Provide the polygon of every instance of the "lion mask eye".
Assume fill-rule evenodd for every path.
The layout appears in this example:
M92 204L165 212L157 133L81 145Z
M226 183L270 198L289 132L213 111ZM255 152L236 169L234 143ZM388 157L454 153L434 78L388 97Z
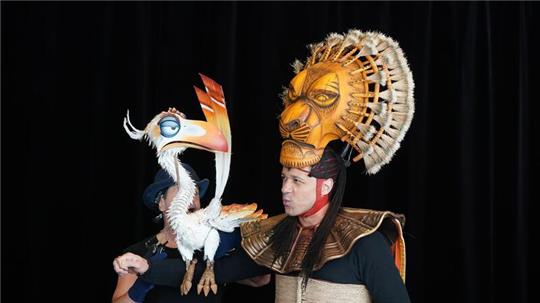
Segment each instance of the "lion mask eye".
M310 85L309 90L308 97L317 104L322 107L328 107L334 104L337 99L339 95L339 83L337 75L334 73L330 73L321 77L315 81Z
M335 93L330 91L322 90L318 90L310 93L310 99L311 99L317 104L322 107L328 107L332 105L336 100L338 96L339 95Z

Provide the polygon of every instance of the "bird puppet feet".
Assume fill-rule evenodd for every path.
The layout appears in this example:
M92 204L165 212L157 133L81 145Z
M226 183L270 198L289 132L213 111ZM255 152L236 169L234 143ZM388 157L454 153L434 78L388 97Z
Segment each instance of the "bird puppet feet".
M186 271L181 285L180 288L181 295L187 295L192 286L192 281L195 269L195 266L197 262L197 259L192 259L191 261L187 262L186 263Z
M198 285L197 286L197 291L199 295L202 289L204 293L206 297L211 289L214 294L217 294L218 287L215 281L214 268L214 262L208 261L207 260L207 265Z

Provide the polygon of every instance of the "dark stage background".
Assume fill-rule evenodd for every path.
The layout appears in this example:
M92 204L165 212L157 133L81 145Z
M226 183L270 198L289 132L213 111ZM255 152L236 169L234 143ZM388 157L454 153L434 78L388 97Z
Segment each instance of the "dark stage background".
M2 301L9 302L109 302L117 279L111 263L123 248L158 230L139 198L158 167L153 151L147 145L131 140L121 126L126 110L130 109L133 124L142 129L154 115L170 106L176 106L191 118L203 119L192 85L203 86L198 76L199 71L223 84L233 131L233 158L231 172L224 202L257 202L272 215L281 212L279 151L280 141L276 118L282 107L278 95L293 75L290 62L307 57L306 44L321 41L330 32L345 32L351 28L380 31L398 40L407 56L415 79L416 114L412 126L394 160L375 176L365 176L360 165L349 168L345 202L346 206L395 211L407 215L407 286L413 302L525 302L533 300L531 239L539 239L530 222L534 220L533 201L539 201L537 177L539 168L538 137L539 30L538 3L270 3L2 3ZM227 290L226 301L274 302L273 284L257 290L233 285ZM214 179L213 155L191 149L182 158L197 167L200 175Z

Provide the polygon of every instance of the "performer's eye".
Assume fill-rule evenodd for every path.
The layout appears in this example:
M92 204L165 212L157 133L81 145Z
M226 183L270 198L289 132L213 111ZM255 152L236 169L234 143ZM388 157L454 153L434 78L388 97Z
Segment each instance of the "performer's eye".
M179 132L180 128L180 123L175 117L169 116L164 118L159 122L159 124L162 137L163 136L167 138L173 137L174 136Z

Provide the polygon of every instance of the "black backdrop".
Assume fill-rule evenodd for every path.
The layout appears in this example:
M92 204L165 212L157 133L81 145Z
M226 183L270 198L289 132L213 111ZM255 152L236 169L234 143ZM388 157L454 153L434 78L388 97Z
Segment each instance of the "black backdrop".
M416 113L411 128L394 160L376 176L365 177L360 166L349 167L346 206L390 210L407 215L406 238L408 249L407 286L413 302L525 302L532 299L532 240L536 232L528 225L533 218L533 201L538 201L537 184L532 183L538 171L538 116L539 24L533 17L540 12L536 3L311 3L303 2L291 3L14 3L2 3L2 300L28 303L46 298L56 302L109 302L116 281L111 262L122 248L158 230L139 197L157 169L153 149L128 137L121 126L126 109L131 109L132 122L141 129L158 112L174 105L194 119L203 119L192 85L203 86L197 73L201 72L223 84L233 131L233 156L231 175L224 198L226 202L259 202L271 215L281 212L278 156L280 144L276 117L282 108L278 95L292 76L291 61L307 56L306 44L322 40L329 32L344 32L351 28L380 31L398 40L408 58L415 80ZM241 298L261 302L273 302L273 284L257 290L235 285L227 290L226 302ZM213 179L213 156L199 151L187 151L183 159L194 164L201 175Z

